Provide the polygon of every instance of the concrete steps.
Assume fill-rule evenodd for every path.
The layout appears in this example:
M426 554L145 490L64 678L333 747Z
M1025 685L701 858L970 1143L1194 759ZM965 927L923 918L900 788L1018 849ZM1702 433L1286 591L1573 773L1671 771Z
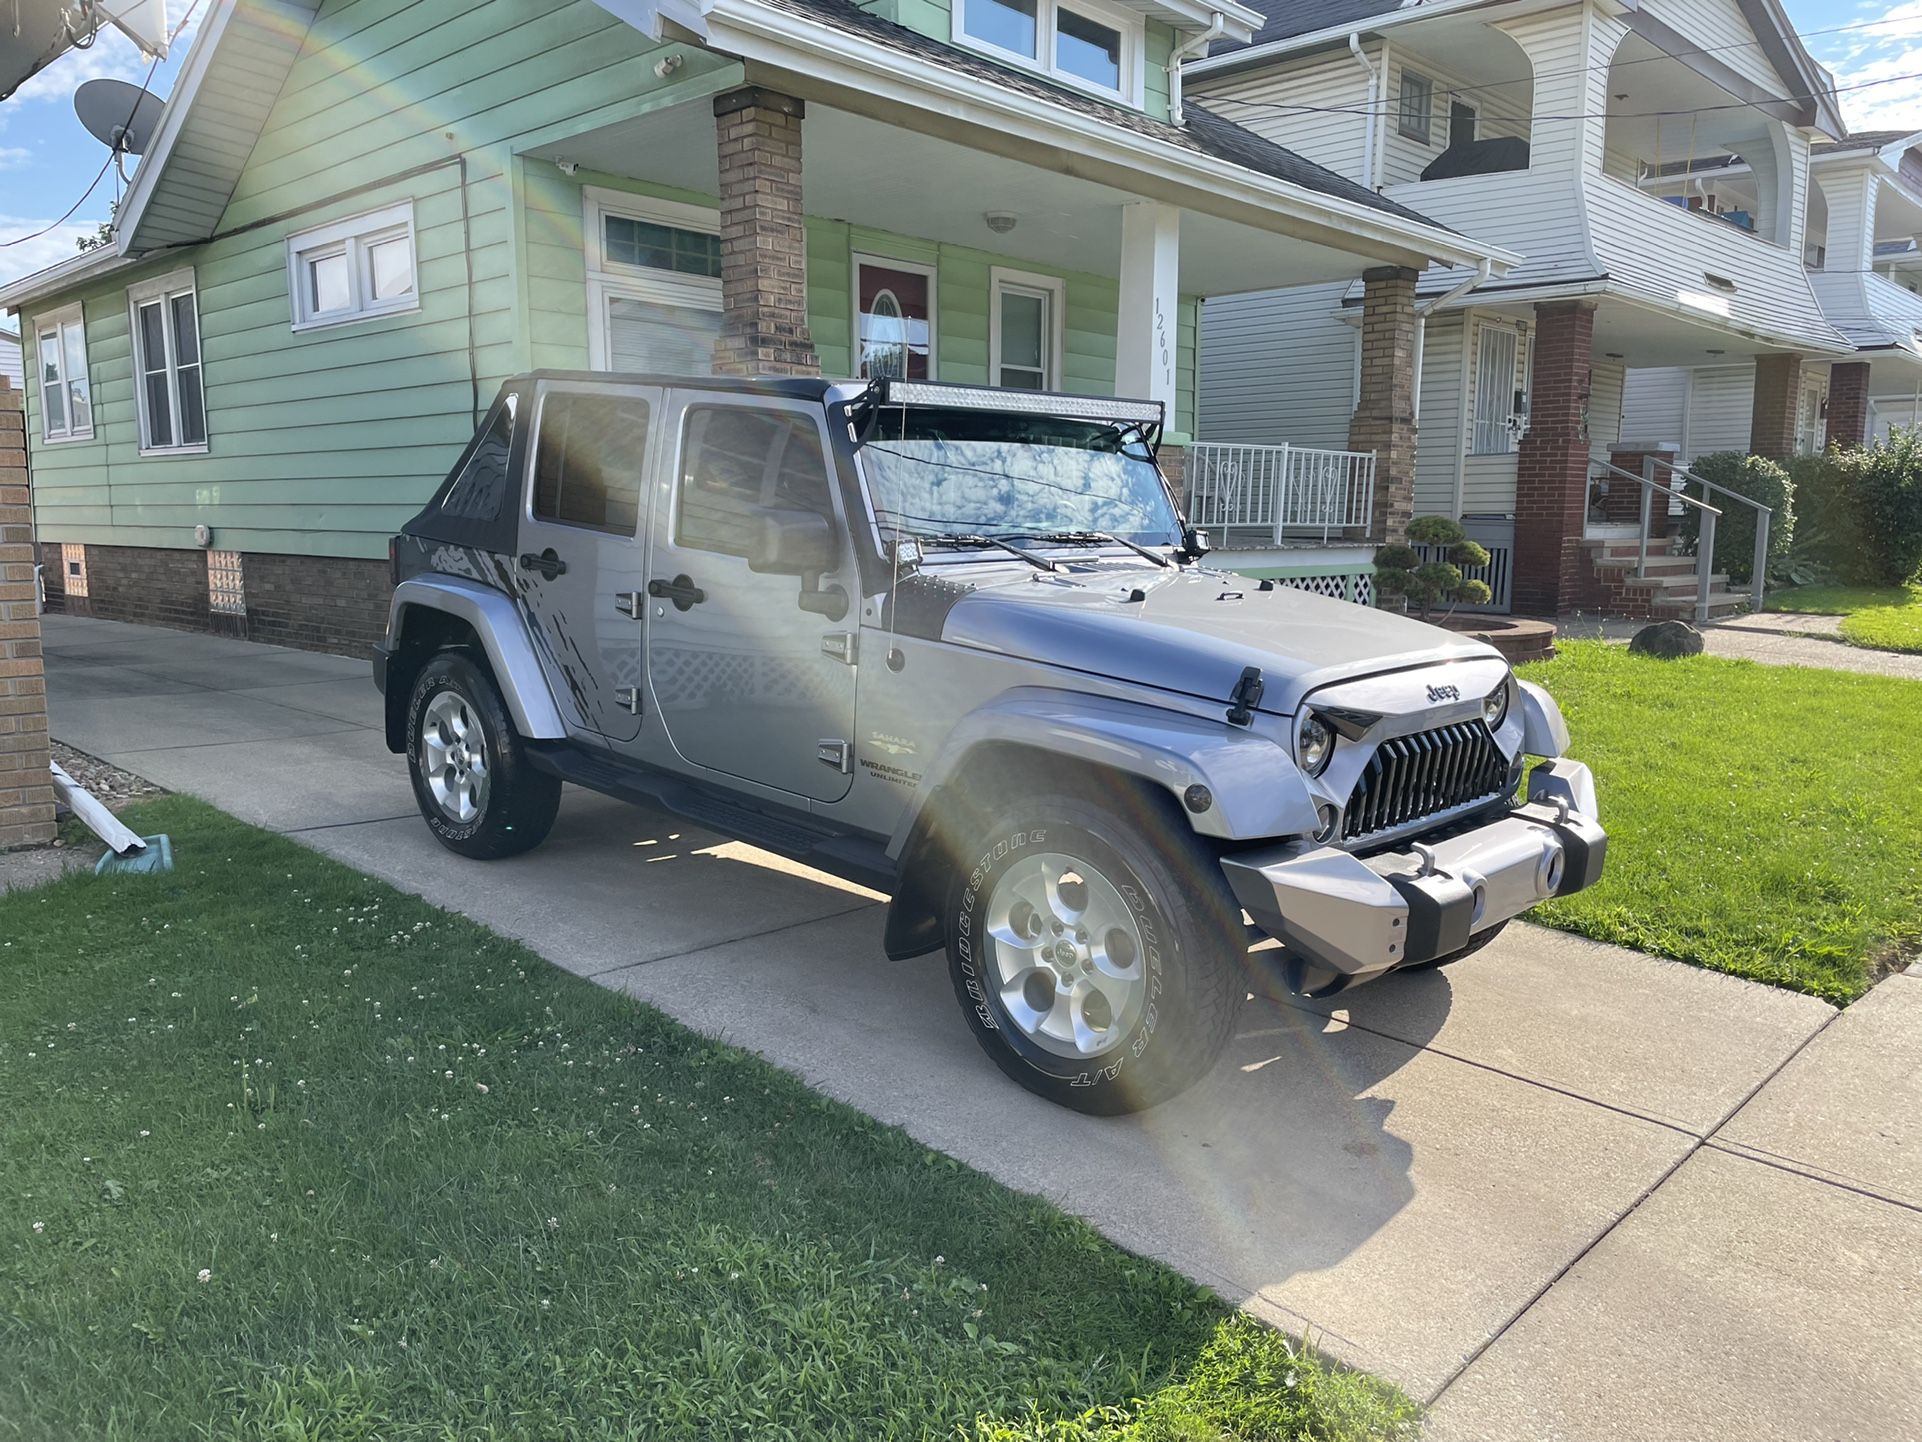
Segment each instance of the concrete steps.
M1678 553L1673 538L1659 537L1649 539L1645 552L1640 540L1612 538L1587 543L1594 576L1608 598L1604 607L1631 616L1694 618L1699 584L1696 557ZM1751 598L1732 590L1727 575L1719 572L1710 575L1709 613L1714 620L1748 611Z

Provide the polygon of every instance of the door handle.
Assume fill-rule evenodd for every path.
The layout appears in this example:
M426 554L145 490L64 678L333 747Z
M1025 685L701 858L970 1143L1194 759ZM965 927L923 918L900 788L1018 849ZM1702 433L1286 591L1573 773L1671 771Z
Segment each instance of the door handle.
M539 571L543 579L551 580L566 572L568 566L558 556L554 549L550 547L538 554L530 552L521 554L517 560L521 569L527 571Z
M705 593L703 589L695 585L689 576L684 573L678 575L670 582L658 578L648 581L647 592L650 597L670 600L678 610L684 612L705 600Z

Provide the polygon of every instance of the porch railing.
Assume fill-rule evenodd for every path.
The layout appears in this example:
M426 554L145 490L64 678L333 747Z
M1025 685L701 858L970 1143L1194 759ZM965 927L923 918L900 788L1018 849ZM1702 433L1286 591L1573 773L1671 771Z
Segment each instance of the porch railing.
M1265 532L1276 546L1305 540L1365 539L1372 525L1376 457L1373 453L1292 446L1196 443L1187 447L1185 463L1191 518L1196 525L1223 531L1254 529Z
M1678 467L1667 467L1675 484L1668 486L1655 479L1658 462L1653 456L1646 458L1641 476L1607 462L1595 463L1608 474L1638 483L1640 488L1639 539L1636 575L1646 576L1654 515L1654 498L1657 493L1698 513L1695 614L1698 623L1710 620L1717 522L1724 512L1705 499L1711 490L1754 508L1756 529L1751 599L1756 612L1763 608L1769 526L1773 511L1765 505ZM1702 499L1690 495L1682 488L1692 481L1703 488Z

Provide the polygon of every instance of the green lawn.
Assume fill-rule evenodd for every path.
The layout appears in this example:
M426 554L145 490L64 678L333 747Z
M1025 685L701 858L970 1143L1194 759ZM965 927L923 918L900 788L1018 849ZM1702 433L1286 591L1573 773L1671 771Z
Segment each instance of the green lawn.
M1922 582L1900 587L1853 587L1830 585L1793 588L1770 597L1767 608L1771 611L1842 616L1841 635L1845 641L1862 647L1922 654Z
M1573 755L1594 767L1610 846L1605 879L1592 890L1541 908L1537 918L1572 931L1844 1002L1858 996L1895 958L1922 945L1922 683L1810 668L1782 668L1708 657L1672 662L1644 659L1604 643L1574 643L1523 673L1551 689L1568 718Z
M1340 1442L1413 1436L1413 1404L1229 1313L1215 1298L1032 1198L1015 1194L736 1050L705 1041L647 1008L560 973L503 938L191 801L171 797L129 813L138 830L171 832L179 868L171 877L70 879L0 904L0 1439L232 1439L236 1442L453 1442L508 1439L904 1437L1307 1439Z

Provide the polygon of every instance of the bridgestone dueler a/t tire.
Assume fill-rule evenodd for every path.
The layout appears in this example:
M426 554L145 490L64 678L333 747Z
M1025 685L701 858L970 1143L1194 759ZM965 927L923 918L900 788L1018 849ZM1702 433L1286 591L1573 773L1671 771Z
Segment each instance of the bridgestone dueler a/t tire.
M1020 1084L1045 1098L1088 1114L1113 1115L1147 1108L1182 1092L1210 1070L1230 1036L1245 993L1246 933L1215 856L1193 836L1180 814L1149 792L1122 784L1100 802L1076 796L1039 796L994 808L969 835L951 837L959 876L951 892L945 920L951 976L960 1004L979 1043L1000 1068ZM1069 855L1092 865L1120 889L1140 932L1148 981L1147 1003L1133 1025L1114 1045L1090 1058L1063 1057L1037 1044L1012 1021L998 993L992 940L977 925L1000 874L1032 848Z
M436 654L420 671L409 701L406 752L417 805L430 830L446 848L473 859L500 859L530 850L546 838L557 816L561 790L560 780L531 766L496 685L489 674L463 653L450 651ZM474 819L460 824L442 812L422 774L420 736L425 714L432 698L450 689L464 698L482 723L490 774L486 801Z

